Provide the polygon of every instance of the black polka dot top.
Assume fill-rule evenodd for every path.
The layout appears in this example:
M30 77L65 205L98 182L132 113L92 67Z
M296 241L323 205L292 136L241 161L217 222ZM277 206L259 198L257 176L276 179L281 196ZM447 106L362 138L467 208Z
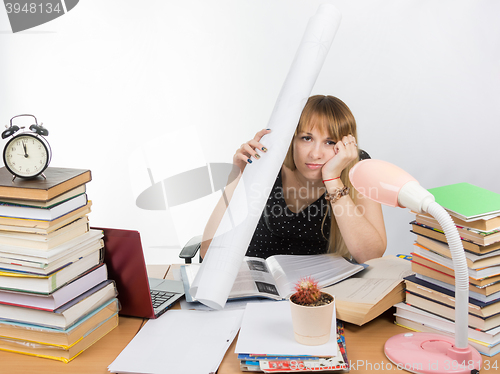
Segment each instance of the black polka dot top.
M279 254L300 255L321 254L327 252L328 241L331 221L326 199L324 194L305 209L297 213L292 212L286 205L283 193L281 170L280 171L267 202L247 251L246 256L266 258L270 256ZM325 213L327 216L323 226L322 224Z

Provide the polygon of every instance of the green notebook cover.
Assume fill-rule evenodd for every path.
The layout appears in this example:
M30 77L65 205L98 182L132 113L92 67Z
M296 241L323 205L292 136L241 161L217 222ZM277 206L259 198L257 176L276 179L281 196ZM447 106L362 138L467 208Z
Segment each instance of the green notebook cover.
M429 192L434 195L436 202L451 213L464 220L471 220L480 218L484 216L500 214L500 194L488 190L468 183L459 183L430 189Z

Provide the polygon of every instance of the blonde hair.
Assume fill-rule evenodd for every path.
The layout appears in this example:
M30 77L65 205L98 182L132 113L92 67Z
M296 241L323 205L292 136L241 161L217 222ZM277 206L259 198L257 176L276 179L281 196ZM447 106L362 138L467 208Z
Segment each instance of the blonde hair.
M323 131L327 133L335 142L340 141L345 136L351 134L358 140L355 120L353 114L344 102L337 98L332 96L317 95L309 98L303 110L297 127L295 131L294 138L297 134L313 128L317 125ZM341 234L333 212L331 218L330 234L328 242L328 252L338 254L345 257L351 257ZM355 191L349 179L348 175L350 170L359 159L359 155L358 158L349 164L342 172L340 178L345 186L350 187L350 195L355 203ZM294 141L292 141L284 161L284 165L293 171L296 167L293 157L293 147ZM326 218L326 214L323 220L323 226ZM330 204L328 204L329 209L331 209Z

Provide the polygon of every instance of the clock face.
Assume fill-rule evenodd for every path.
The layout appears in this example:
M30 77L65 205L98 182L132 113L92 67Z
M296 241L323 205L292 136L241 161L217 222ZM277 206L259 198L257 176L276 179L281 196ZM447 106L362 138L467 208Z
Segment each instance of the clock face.
M3 157L6 168L13 174L20 177L27 178L36 176L44 171L50 161L50 151L46 144L37 136L25 134L21 134L11 139L5 146Z

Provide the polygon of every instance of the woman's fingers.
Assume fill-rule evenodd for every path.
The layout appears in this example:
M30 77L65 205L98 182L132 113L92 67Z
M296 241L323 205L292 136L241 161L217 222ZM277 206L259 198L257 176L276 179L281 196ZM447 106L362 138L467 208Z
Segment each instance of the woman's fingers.
M263 129L256 133L255 137L254 138L257 142L260 141L263 136L271 132L271 130L269 129Z
M350 163L358 157L358 150L355 138L351 135L347 135L349 136L344 136L341 140L336 143L334 147L335 155L323 166L322 173L323 179L328 179L337 177Z
M267 148L261 143L255 140L252 140L247 143L248 144L257 152L267 152Z
M267 152L267 148L260 142L263 136L271 132L272 131L268 129L264 129L255 134L254 139L252 139L246 143L242 144L233 157L233 162L239 165L241 170L244 168L245 164L249 164L253 162L252 159L257 160L261 157L259 153Z
M243 154L247 156L247 158L252 158L256 159L260 158L260 156L255 149L256 148L253 144L245 143L243 147Z
M247 163L252 163L252 161L248 156L241 153L236 153L233 158L234 163L235 162L239 161L240 162Z
M267 149L260 141L263 136L271 131L268 129L263 129L257 133L253 139L243 144L240 148L244 154L250 158L252 157L256 159L260 159L260 153L267 152Z
M345 147L351 146L352 145L353 147L357 147L356 139L351 135L349 134L348 136L344 136L342 140L342 144L343 143Z
M340 152L345 153L345 154L347 158L352 159L356 157L358 153L357 143L355 138L351 135L348 135L343 137L341 141L336 143L337 153Z
M264 129L256 133L256 134L253 139L246 143L248 144L256 151L252 156L258 155L261 151L263 152L267 152L267 148L261 143L260 142L263 136L271 132L271 130L269 129ZM259 158L260 156L256 157Z
M341 158L341 159L345 159L347 163L351 161L356 158L358 154L358 150L356 141L355 137L351 135L346 135L341 140L336 143L334 149L335 155Z

